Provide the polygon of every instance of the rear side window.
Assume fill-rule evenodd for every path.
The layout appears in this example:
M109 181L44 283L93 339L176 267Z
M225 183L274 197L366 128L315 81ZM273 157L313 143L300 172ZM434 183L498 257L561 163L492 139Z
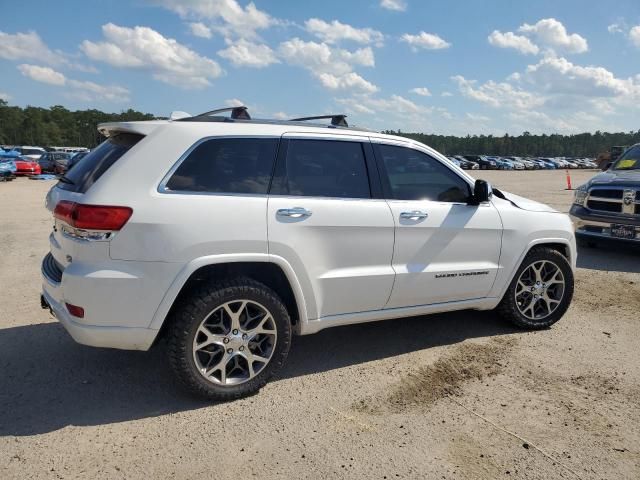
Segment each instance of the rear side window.
M272 138L229 138L207 140L200 144L187 156L167 182L165 188L169 190L178 191L214 193L266 194L269 186L278 145L278 139Z
M57 186L63 189L76 192L84 193L120 158L131 148L141 140L145 136L134 134L122 133L110 137L80 160L77 165L63 176ZM63 155L62 159L68 158Z
M358 142L322 140L289 140L285 163L285 168L280 178L275 181L271 194L348 198L371 198L368 175L362 144Z
M466 181L435 159L419 151L403 147L384 145L378 146L388 178L392 198L400 200L428 200L444 202L466 202L470 195L470 188Z

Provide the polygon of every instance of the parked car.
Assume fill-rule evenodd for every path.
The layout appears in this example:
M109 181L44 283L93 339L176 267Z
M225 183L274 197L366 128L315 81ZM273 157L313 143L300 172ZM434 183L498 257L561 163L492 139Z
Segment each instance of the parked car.
M509 160L498 157L486 157L490 160L493 160L496 164L498 169L501 170L513 170L514 166L513 165Z
M640 144L636 144L624 152L607 171L597 174L586 183L576 189L573 204L570 211L576 230L577 237L585 244L590 244L599 239L613 239L640 244Z
M90 153L49 191L46 201L55 222L50 238L50 252L43 260L42 302L80 344L146 351L161 338L174 373L187 390L209 399L232 400L258 391L286 361L293 334L307 335L334 326L463 309L490 310L526 329L546 329L564 316L572 298L576 257L574 232L568 216L542 204L492 188L487 181L473 179L427 145L405 138L349 128L343 115L332 116L330 126L308 122L326 117L309 117L292 121L253 121L242 106L181 119L100 124L99 130L108 139Z
M29 157L19 156L14 159L15 164L17 169L14 175L21 176L25 176L38 175L42 173L40 165L36 161Z
M480 169L496 169L497 165L495 161L491 160L484 156L480 155L465 155L463 156L467 161L472 161L478 164Z
M460 161L456 158L452 156L447 156L446 158L455 165L459 167L461 166L460 163Z
M6 158L0 157L0 181L7 181L15 179L15 173L17 169L15 162L10 158Z
M468 160L462 156L455 156L455 158L457 158L460 163L460 167L463 169L468 170L477 170L480 168L479 167L478 163L474 162Z
M18 152L21 157L26 158L33 160L38 160L42 154L46 153L46 150L40 147L26 146L22 146L18 147L14 147L12 150Z
M70 165L72 158L72 154L68 153L58 152L56 154L56 158L54 164L54 173L58 175L63 175L67 172L70 167Z
M38 162L43 172L47 172L56 173L56 164L60 161L64 160L67 161L71 158L71 154L60 152L46 152L39 158Z

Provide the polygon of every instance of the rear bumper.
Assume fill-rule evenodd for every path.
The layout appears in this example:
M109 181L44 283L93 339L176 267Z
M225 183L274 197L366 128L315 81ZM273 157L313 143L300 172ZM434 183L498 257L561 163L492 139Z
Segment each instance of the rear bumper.
M158 333L157 329L148 328L161 297L156 299L155 287L160 286L158 291L162 292L163 281L160 272L166 265L155 265L150 262L141 265L136 262L127 262L122 266L116 262L106 265L69 264L63 273L52 268L50 254L44 260L42 266L42 292L43 306L48 307L56 318L77 342L85 345L130 350L149 350ZM84 318L77 318L69 313L65 303L81 306L85 313Z
M631 217L621 217L610 215L593 214L587 209L578 205L572 205L570 212L570 216L574 225L576 236L580 237L609 239L623 242L636 243L640 243L640 219ZM635 228L636 234L636 239L619 238L611 235L611 224L618 224L627 225Z
M149 349L153 343L157 334L156 330L141 328L85 325L74 321L72 316L68 312L63 303L57 302L47 289L43 287L42 297L53 314L76 342L85 345L96 347L112 348L128 350L141 350L145 351Z

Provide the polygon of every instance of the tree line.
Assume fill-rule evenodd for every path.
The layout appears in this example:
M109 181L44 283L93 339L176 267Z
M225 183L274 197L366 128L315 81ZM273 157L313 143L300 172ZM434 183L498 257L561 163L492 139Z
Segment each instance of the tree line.
M610 133L598 131L594 133L584 133L568 135L554 134L546 134L536 135L526 132L518 136L470 135L463 137L439 135L420 133L408 133L390 130L383 133L405 136L426 144L446 155L470 154L508 156L529 156L552 157L562 156L573 157L596 157L601 153L608 152L611 146L633 145L640 142L640 130L633 132Z
M0 99L0 144L17 145L56 146L79 146L92 148L103 140L97 129L97 124L105 122L147 120L155 119L154 115L130 109L116 113L106 113L95 109L71 111L62 106L57 105L47 108L28 106L24 108L9 105L6 101ZM552 134L535 135L525 132L518 136L468 135L464 137L417 133L409 133L390 130L383 132L408 137L424 143L445 154L451 155L462 154L475 154L529 156L580 156L595 157L615 145L631 145L640 142L640 131L614 133L600 132L568 135Z
M156 118L151 114L139 112L131 109L117 113L106 113L95 109L71 111L62 106L58 105L47 108L28 106L24 108L16 106L9 106L7 102L0 99L0 144L13 145L94 147L104 139L97 131L97 124L107 122L142 120L150 120Z

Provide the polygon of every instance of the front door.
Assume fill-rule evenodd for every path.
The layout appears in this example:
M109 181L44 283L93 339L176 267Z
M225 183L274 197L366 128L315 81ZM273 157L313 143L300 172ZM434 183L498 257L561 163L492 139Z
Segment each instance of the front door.
M424 152L407 146L375 144L375 150L396 228L393 262L396 278L391 296L386 308L394 308L475 299L485 297L491 289L499 267L502 232L502 223L496 208L489 202L478 205L469 204L471 184L451 167Z

